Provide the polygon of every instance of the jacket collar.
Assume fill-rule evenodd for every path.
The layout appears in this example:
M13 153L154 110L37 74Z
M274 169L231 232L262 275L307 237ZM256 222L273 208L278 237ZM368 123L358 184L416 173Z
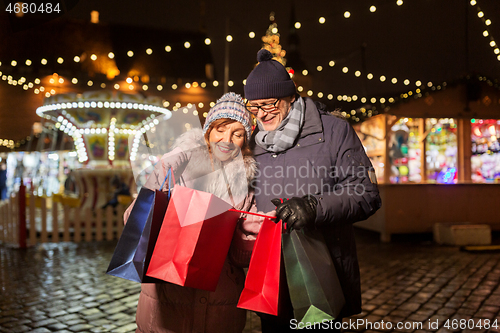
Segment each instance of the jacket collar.
M305 102L305 116L304 123L300 131L299 135L299 139L301 139L312 134L323 133L323 127L320 114L317 107L315 103L312 99L308 98L303 98ZM254 154L255 155L260 155L268 152L262 148L255 143L255 136L259 131L257 126L252 134L250 143L250 147Z

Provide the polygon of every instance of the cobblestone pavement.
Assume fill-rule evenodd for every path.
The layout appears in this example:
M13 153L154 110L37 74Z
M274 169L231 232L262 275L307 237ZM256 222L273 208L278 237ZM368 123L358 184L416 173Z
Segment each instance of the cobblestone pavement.
M438 246L426 237L394 237L393 242L388 244L380 243L376 234L358 229L357 233L363 292L363 313L344 320L344 324L349 323L345 332L378 332L382 331L417 332L500 332L500 329L484 328L487 319L492 325L497 318L500 323L500 253L472 253L460 251L457 247ZM115 246L115 242L45 244L23 250L0 247L0 332L135 332L135 312L140 288L139 284L104 274ZM259 319L250 313L245 332L260 333ZM397 328L398 323L403 323L401 329ZM444 327L448 319L449 329Z

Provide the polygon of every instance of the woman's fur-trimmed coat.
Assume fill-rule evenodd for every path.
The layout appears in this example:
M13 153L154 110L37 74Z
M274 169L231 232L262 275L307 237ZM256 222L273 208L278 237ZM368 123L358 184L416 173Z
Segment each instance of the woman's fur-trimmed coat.
M225 262L216 291L212 292L180 286L168 283L142 284L136 316L137 332L242 332L246 321L246 311L236 306L244 284L245 275L242 268L248 265L253 243L247 245L241 238L241 231L237 228L228 257ZM249 186L256 173L256 162L251 156L242 156L222 165L219 160L212 161L201 130L193 130L183 134L177 139L171 152L164 155L145 184L148 189L160 188L168 169L172 168L176 183L213 194L233 205L236 209L249 211L253 202L253 194ZM131 210L132 204L127 210L126 217ZM227 194L229 186L231 195ZM169 186L165 183L164 190Z

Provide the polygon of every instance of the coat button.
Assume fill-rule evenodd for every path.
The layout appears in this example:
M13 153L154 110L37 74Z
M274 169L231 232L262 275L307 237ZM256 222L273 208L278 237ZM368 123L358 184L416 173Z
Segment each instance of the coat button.
M207 301L206 297L201 297L200 299L200 303L203 304L205 304Z
M319 141L322 141L322 138L319 138Z
M272 157L275 158L277 157L277 154L273 154Z
M300 144L297 144L298 147L300 147Z

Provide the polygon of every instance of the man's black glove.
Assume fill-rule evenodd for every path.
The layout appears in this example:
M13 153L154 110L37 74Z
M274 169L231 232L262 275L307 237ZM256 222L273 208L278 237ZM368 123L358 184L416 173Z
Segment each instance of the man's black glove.
M271 200L276 207L276 213L277 217L276 221L282 220L285 223L287 223L289 229L295 229L299 230L307 226L312 227L314 224L316 217L316 209L318 202L314 196L307 195L301 198L295 197L288 200L275 198Z

